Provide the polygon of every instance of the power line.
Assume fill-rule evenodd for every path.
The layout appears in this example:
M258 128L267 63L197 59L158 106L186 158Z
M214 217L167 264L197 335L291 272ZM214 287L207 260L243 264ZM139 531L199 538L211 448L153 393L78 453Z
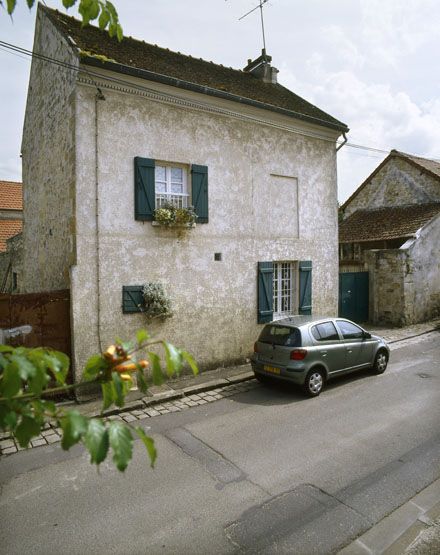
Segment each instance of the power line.
M16 55L23 54L29 57L38 59L68 69L81 72L90 77L95 87L99 89L94 78L96 78L132 87L149 92L157 93L157 91L140 85L136 85L126 80L119 78L115 78L82 68L79 68L77 65L55 59L49 56L39 54L13 44L5 42L0 40L0 48L12 54L16 53ZM344 146L380 154L389 154L391 149L387 150L349 142L346 142ZM315 120L325 124L333 123L320 118L314 117ZM291 110L292 113L303 116L303 114ZM439 158L430 157L431 160L440 161ZM335 143L339 145L345 142L341 140ZM423 158L423 156L413 155L419 157ZM329 143L334 141L329 139Z

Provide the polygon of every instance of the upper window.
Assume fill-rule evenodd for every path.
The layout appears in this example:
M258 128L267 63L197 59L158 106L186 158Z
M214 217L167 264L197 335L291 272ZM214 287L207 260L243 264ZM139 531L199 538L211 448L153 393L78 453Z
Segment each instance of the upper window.
M189 205L189 195L187 181L187 172L185 167L176 165L170 166L156 164L155 169L155 204L156 208L160 208L165 204L172 204L179 208L187 208Z
M318 324L312 328L312 334L316 340L321 341L339 340L340 339L336 328L332 322L327 322Z
M338 320L337 323L345 340L346 339L358 339L363 337L363 330L354 324L342 320Z
M273 262L273 319L281 319L292 315L298 313L298 271L296 262Z

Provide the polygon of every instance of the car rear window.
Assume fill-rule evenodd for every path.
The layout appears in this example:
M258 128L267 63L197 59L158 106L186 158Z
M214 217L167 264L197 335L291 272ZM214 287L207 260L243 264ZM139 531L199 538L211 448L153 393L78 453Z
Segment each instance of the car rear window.
M266 325L263 329L259 337L260 342L273 344L283 346L301 347L301 334L299 329L285 326L275 325Z

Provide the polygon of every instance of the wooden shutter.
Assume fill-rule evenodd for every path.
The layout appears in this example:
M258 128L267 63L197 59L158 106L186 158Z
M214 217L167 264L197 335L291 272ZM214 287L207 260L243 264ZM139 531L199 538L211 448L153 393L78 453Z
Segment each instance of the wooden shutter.
M273 262L258 262L258 323L266 323L272 321L273 317Z
M155 207L155 161L151 159L136 157L134 158L135 190L135 219L142 221L152 221Z
M308 315L312 313L312 261L300 261L299 266L299 293L300 291L299 300L299 314Z
M208 223L208 166L192 165L191 170L192 200L193 205L197 216L197 223Z
M137 285L135 286L123 286L122 295L122 305L123 313L131 313L142 312L144 304L143 291L143 285Z

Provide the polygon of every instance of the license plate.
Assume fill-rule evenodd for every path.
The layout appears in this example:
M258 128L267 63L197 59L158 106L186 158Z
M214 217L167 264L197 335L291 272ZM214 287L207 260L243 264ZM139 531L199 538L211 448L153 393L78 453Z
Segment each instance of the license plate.
M279 375L280 373L280 368L278 368L270 366L264 365L263 368L265 371L271 373Z

